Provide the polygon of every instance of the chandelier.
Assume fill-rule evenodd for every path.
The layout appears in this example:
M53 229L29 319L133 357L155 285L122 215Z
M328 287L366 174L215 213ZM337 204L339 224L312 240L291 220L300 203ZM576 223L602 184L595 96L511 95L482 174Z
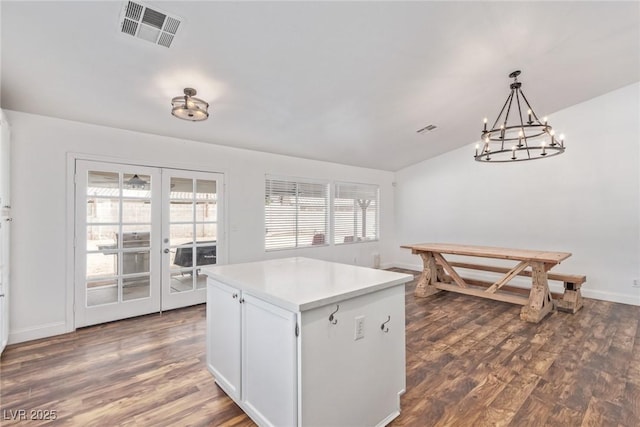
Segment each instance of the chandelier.
M183 120L196 121L201 121L206 120L209 116L208 110L209 104L201 99L193 97L198 93L192 88L184 88L184 96L173 97L171 104L172 106L172 115Z
M559 155L565 151L564 140L564 135L555 136L555 132L548 123L545 116L541 121L529 103L521 89L522 84L516 79L522 72L518 70L512 72L509 77L515 79L510 85L511 91L491 129L487 129L487 118L484 119L484 126L481 136L483 145L476 144L474 157L476 161L487 162L506 162L532 160Z

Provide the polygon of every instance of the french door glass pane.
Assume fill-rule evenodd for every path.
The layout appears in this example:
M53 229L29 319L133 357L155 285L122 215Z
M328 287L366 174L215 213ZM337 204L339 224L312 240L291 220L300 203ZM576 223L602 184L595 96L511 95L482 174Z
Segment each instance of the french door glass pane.
M137 224L133 225L122 225L122 231L124 235L129 234L132 236L138 236L133 238L128 241L123 242L123 247L146 247L150 246L150 242L151 224Z
M217 238L217 224L213 223L196 223L196 230L197 242L200 243L200 242L215 241Z
M88 171L87 194L90 195L113 195L118 196L120 187L119 174L116 172ZM107 190L116 190L114 191L105 191Z
M193 224L170 224L170 245L173 246L183 245L184 244L193 242Z
M122 279L123 281L123 301L126 301L143 298L146 298L150 296L150 280L149 276L140 276L142 277L126 278Z
M170 187L170 200L192 200L193 196L193 179L188 178L171 177Z
M118 226L112 225L87 225L87 251L105 251L117 249L117 242Z
M128 223L151 223L151 203L149 199L123 199L123 222Z
M146 251L127 251L122 253L123 269L122 273L125 274L148 273L150 271L149 264L150 258L150 254L148 250Z
M87 306L93 306L112 303L116 303L118 300L118 279L106 279L104 280L89 281L86 283L87 293Z
M150 189L151 191L151 176L142 174L135 174L123 173L123 197L144 198L150 198L151 196Z
M192 270L184 270L182 271L171 272L171 293L189 291L193 290L193 283Z
M117 275L118 257L116 253L88 253L86 257L87 262L86 271L87 280L91 280L95 278L109 276L113 276Z
M196 289L202 289L206 288L206 275L202 274L197 274L196 279Z
M212 241L208 244L203 246L200 242L196 250L196 265L199 266L214 264L216 264L217 256L217 247L215 241Z
M115 223L119 221L119 214L120 200L117 198L87 197L87 223Z
M192 221L193 217L193 209L194 205L191 201L175 200L171 200L170 203L170 211L169 213L171 222L187 222Z
M216 181L208 180L196 180L196 199L200 200L205 199L214 199L216 195Z
M217 221L217 204L214 202L208 202L198 201L196 205L196 221Z

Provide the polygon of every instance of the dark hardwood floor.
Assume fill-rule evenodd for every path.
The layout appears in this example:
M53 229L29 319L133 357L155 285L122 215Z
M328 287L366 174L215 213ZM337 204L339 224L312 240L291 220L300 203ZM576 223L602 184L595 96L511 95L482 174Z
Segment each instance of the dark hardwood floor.
M590 300L578 314L554 313L537 325L519 320L519 306L452 293L442 293L423 299L413 298L414 281L407 285L406 309L407 339L407 390L402 399L402 413L391 426L640 426L640 307ZM215 384L205 365L205 306L201 305L82 329L70 334L9 346L2 356L0 367L0 425L143 426L244 426L254 425L244 414ZM28 419L51 417L56 416L54 421Z

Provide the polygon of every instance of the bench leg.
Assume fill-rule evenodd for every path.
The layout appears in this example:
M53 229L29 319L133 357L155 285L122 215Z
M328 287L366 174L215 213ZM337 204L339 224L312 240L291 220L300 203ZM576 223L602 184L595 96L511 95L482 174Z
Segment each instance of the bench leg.
M435 259L432 252L427 252L425 253L419 253L423 261L423 270L416 287L414 295L417 297L426 297L441 291L432 285L437 282L437 278L438 272Z
M565 290L562 299L557 301L557 307L559 311L568 312L574 314L583 306L583 301L582 296L580 290L580 284L577 284L569 282L564 282L564 286Z
M527 305L522 308L520 316L522 320L534 323L537 323L545 317L549 313L554 310L554 302L549 290L547 278L547 269L543 263L539 262L532 262L532 287Z

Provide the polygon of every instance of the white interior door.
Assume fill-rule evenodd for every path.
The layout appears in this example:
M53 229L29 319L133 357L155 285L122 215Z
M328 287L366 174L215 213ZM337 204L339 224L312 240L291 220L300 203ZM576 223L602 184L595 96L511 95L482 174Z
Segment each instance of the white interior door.
M163 219L162 300L163 310L206 302L206 276L201 273L202 267L220 262L222 253L220 247L222 231L220 227L222 210L221 206L223 185L221 174L169 169L163 169L163 215Z
M76 160L75 297L75 326L80 327L206 302L206 277L200 272L203 266L220 262L221 242L218 225L221 220L222 174L80 160Z
M80 327L160 311L160 251L152 248L158 248L161 237L161 170L156 168L78 160L76 164L76 233L75 250L76 256L75 269L76 273L75 326Z

